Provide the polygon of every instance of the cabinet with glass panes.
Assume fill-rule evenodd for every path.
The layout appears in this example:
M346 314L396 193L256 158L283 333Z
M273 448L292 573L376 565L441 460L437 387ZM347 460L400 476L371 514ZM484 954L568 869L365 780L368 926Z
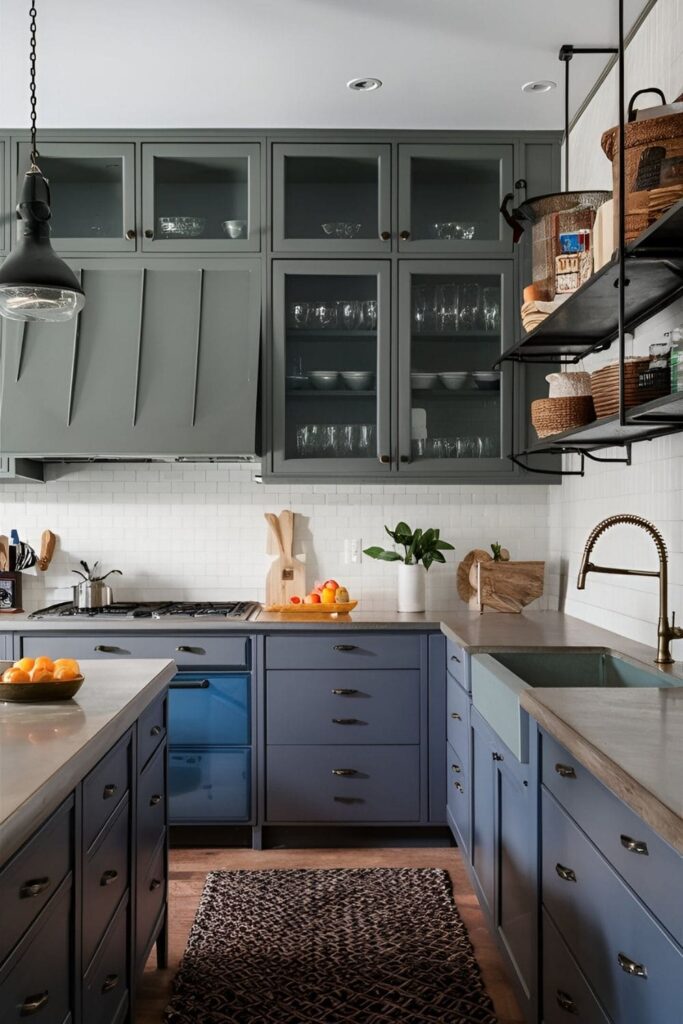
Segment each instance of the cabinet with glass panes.
M389 287L390 265L383 261L275 261L273 284L273 425L275 470L306 476L344 472L356 475L376 475L390 470L390 372Z

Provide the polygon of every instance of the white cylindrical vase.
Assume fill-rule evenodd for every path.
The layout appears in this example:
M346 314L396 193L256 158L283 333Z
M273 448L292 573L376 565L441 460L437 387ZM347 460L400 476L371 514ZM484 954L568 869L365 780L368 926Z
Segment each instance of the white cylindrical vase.
M397 565L398 573L398 612L425 612L426 571L421 563L413 564L406 564L402 562Z

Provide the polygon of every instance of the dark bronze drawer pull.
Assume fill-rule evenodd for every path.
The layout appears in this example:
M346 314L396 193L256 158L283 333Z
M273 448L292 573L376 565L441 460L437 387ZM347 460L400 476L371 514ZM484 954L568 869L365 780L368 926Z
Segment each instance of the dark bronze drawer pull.
M99 644L94 647L94 651L98 652L116 654L128 654L129 652L124 649L117 646L101 644Z
M493 752L492 755L492 760L500 762L504 760L504 756L502 755L498 752Z
M162 885L161 880L155 878L151 880L149 887L150 891L154 891Z
M154 725L150 730L150 736L154 737L160 735L162 731L162 725Z
M410 231L406 230L402 230L399 236L401 240L408 240L410 237Z
M25 1017L37 1013L45 1007L49 999L49 993L46 989L43 993L26 997L20 1009L20 1016Z
M184 653L188 653L200 655L205 655L206 653L205 649L200 647L184 645L180 645L176 647L176 652Z
M574 870L559 863L557 863L555 868L556 872L561 879L575 883L578 881Z
M647 844L645 841L636 840L626 835L622 834L620 837L621 845L630 852L645 855L649 855Z
M464 792L464 788L460 782L456 780L453 784L457 791L461 793L462 795Z
M462 769L460 765L453 763L451 766L452 771L456 773L461 773Z
M162 798L161 794L153 794L150 799L149 803L152 808L157 805L161 802Z
M48 888L51 885L49 877L42 878L28 881L22 885L19 891L20 898L32 898L38 896Z
M333 644L333 650L340 652L349 652L353 651L357 649L357 645L351 644Z
M566 1012L576 1015L578 1015L578 1009L574 1001L568 993L558 989L556 992L556 1000L559 1007Z
M619 965L625 973L638 977L647 978L647 969L644 964L640 964L632 960L624 954L620 952L618 955L617 960Z
M101 877L100 882L100 886L106 887L114 883L118 877L118 873L115 869L111 869L105 871Z
M331 692L334 695L341 695L345 696L350 695L354 695L360 692L356 689L350 688L333 688Z
M458 663L460 663L460 658L456 655L451 653L450 660L455 661Z
M558 762L555 766L555 772L559 775L564 778L576 778L576 774L575 769L571 766L566 765Z
M455 720L460 721L462 720L462 717L460 713L456 712L451 712L451 718Z
M117 987L119 983L119 976L116 974L109 974L105 979L102 985L101 990L103 994L111 991Z
M347 777L355 776L359 773L354 769L342 768L332 769L332 774L336 776Z
M334 796L333 799L336 802L347 804L360 804L364 803L364 799L357 797L352 797Z
M358 724L359 720L355 718L333 718L332 720L333 724L348 725Z
M380 239L384 241L390 240L391 236L390 232L385 230L380 233Z
M169 689L204 689L210 687L210 682L207 678L202 680L172 681L169 685Z
M103 791L103 799L108 799L115 795L118 788L116 784L105 784Z

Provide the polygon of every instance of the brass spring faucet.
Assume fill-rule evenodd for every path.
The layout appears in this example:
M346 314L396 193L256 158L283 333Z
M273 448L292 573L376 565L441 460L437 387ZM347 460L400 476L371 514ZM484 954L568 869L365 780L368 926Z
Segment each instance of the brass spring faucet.
M657 634L658 638L656 664L670 664L674 662L670 649L672 639L683 638L683 628L675 626L675 612L670 625L668 619L668 565L666 544L659 530L647 520L637 515L625 513L611 516L605 519L594 528L586 541L577 582L578 589L585 589L586 577L589 572L626 575L658 577L660 602ZM599 566L592 563L589 558L597 541L608 529L619 524L633 525L644 529L654 541L659 558L659 571L652 571Z

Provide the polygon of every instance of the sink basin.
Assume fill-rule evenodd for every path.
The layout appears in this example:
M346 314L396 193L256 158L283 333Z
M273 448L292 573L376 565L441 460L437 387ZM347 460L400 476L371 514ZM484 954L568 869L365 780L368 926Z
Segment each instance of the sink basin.
M654 669L646 669L603 650L545 651L504 652L474 655L472 659L472 704L522 763L528 762L528 715L519 705L519 695L523 690L535 687L594 687L617 688L644 687L672 687L683 685L680 681Z

